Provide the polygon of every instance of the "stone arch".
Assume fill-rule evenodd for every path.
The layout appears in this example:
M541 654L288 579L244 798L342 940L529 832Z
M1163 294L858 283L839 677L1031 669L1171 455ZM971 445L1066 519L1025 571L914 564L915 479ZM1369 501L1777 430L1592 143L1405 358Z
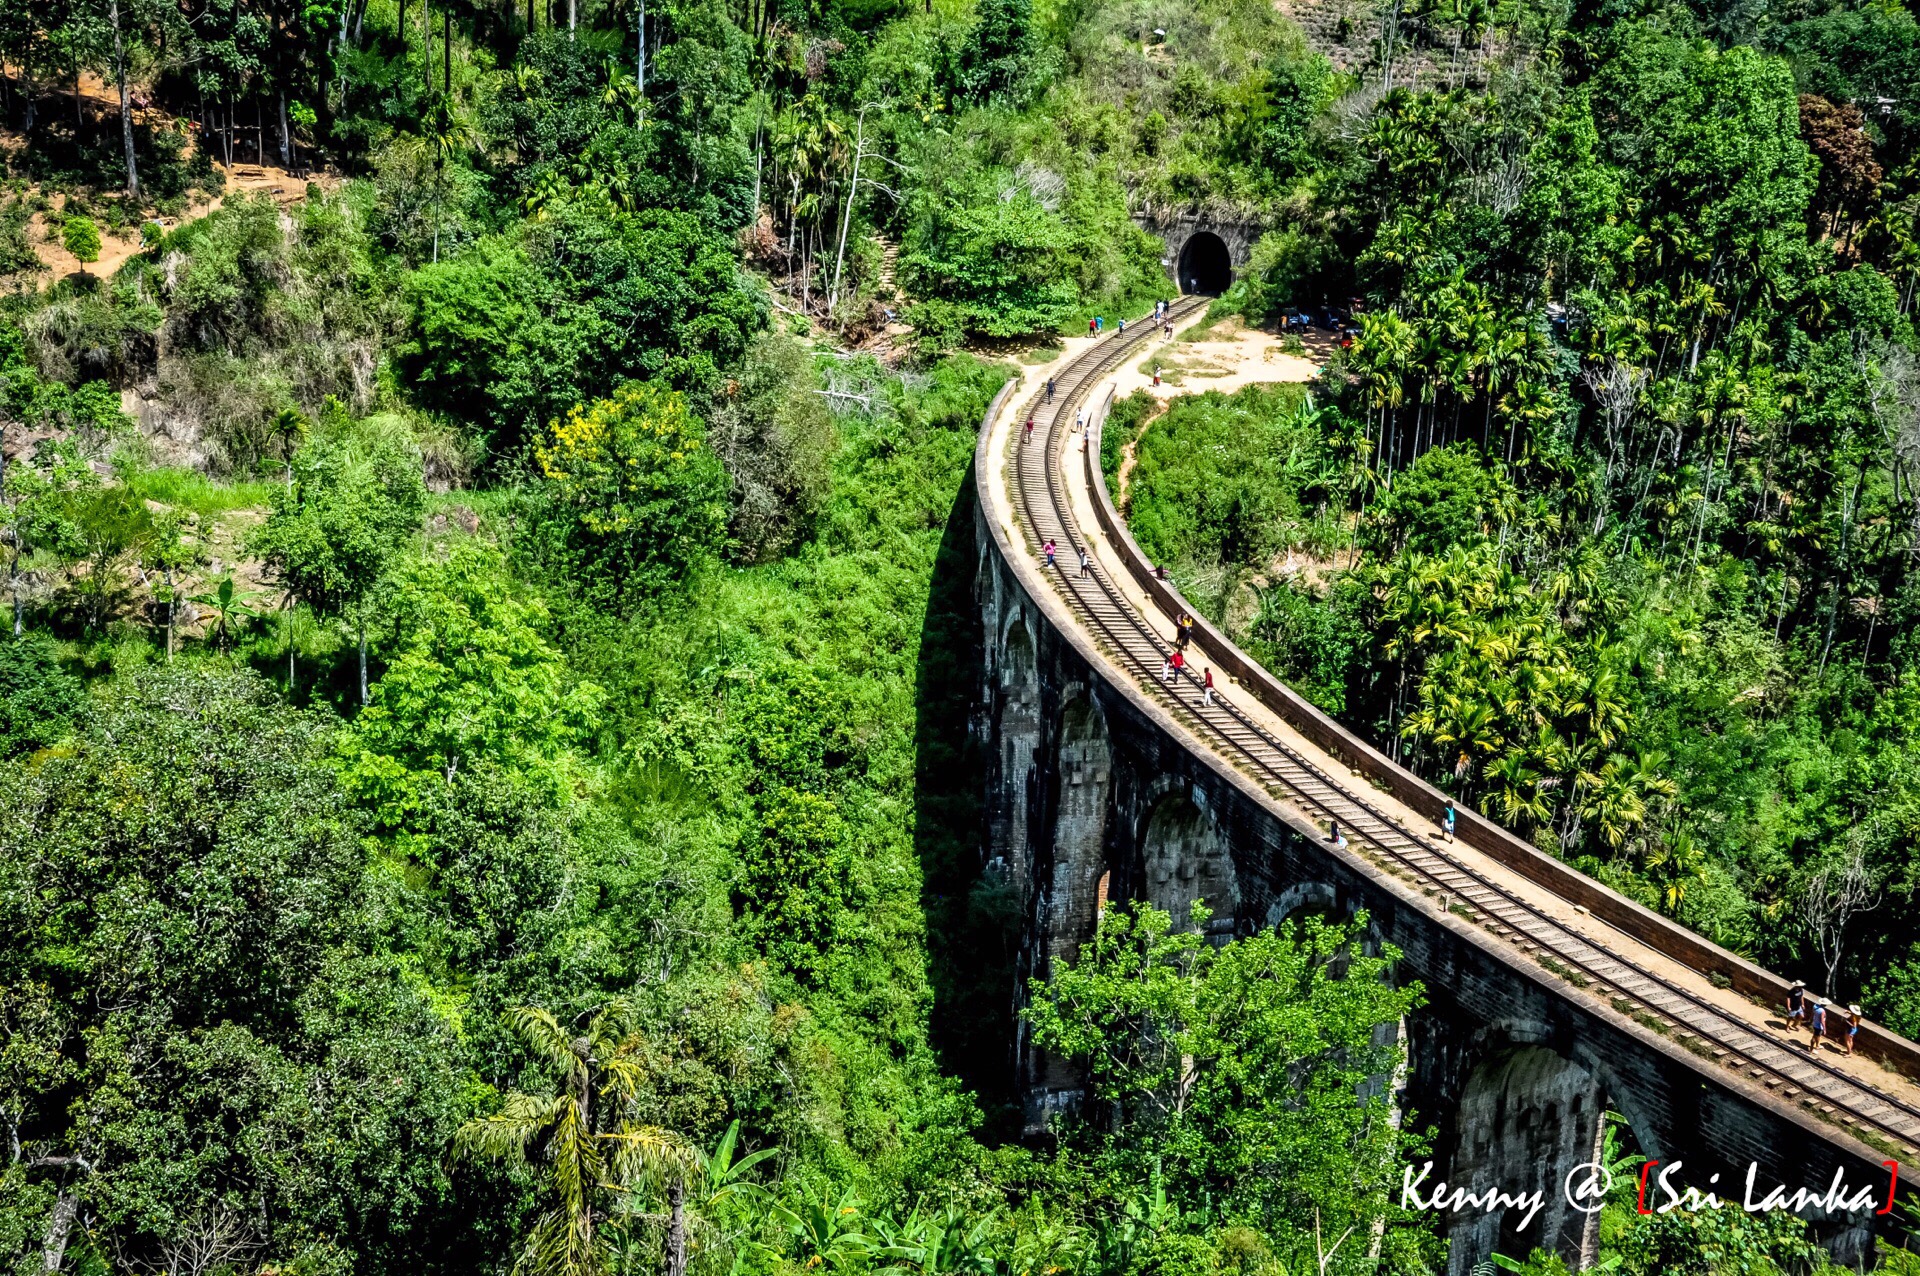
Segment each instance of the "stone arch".
M1089 692L1072 695L1061 715L1056 772L1059 786L1053 841L1054 861L1047 906L1048 958L1072 960L1098 923L1100 883L1107 871L1105 843L1112 782L1113 752L1108 727L1100 706Z
M998 808L990 814L989 869L1024 884L1029 857L1029 819L1033 765L1040 741L1040 694L1036 645L1024 616L1016 609L1002 633L994 690L997 703L996 730L1000 783L995 786Z
M1195 230L1186 240L1181 249L1177 268L1176 281L1183 293L1217 295L1226 292L1233 280L1233 259L1228 246L1220 236L1209 230Z
M1209 936L1218 939L1232 936L1240 903L1239 883L1228 845L1212 817L1189 793L1170 793L1159 801L1150 812L1141 840L1142 881L1140 895L1145 901L1172 914L1176 927L1185 926L1192 903L1203 900L1214 913L1207 926Z
M1310 881L1297 883L1284 889L1275 897L1266 914L1266 925L1276 927L1293 915L1304 913L1334 917L1338 916L1338 891L1326 882Z
M1562 1189L1570 1172L1593 1159L1606 1100L1598 1078L1584 1066L1540 1044L1523 1044L1486 1058L1467 1075L1455 1120L1460 1142L1448 1170L1447 1181L1475 1193L1494 1188L1512 1195L1540 1192L1540 1207L1523 1232L1517 1229L1529 1209L1515 1205L1500 1211L1465 1211L1447 1216L1443 1224L1450 1240L1449 1276L1464 1276L1493 1252L1527 1252L1537 1246L1559 1254L1577 1269L1592 1243L1592 1216L1571 1207Z
M1669 1156L1672 1151L1661 1136L1661 1127L1645 1110L1633 1088L1620 1082L1606 1059L1595 1055L1590 1049L1576 1047L1575 1054L1579 1063L1596 1077L1602 1093L1606 1096L1608 1106L1622 1117L1640 1152L1649 1158L1660 1159Z

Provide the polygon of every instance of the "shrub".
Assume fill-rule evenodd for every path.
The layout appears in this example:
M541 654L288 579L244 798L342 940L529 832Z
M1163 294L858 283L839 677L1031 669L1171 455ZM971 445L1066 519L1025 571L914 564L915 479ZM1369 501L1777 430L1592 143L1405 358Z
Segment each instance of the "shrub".
M58 741L84 702L85 692L79 681L61 669L55 657L53 643L43 635L29 634L16 638L8 634L0 637L0 758L8 758Z
M682 394L652 382L627 384L608 399L577 407L550 426L535 454L545 479L548 545L562 551L565 569L625 606L677 584L717 550L725 531L727 478Z
M75 215L65 219L62 235L62 242L67 251L84 264L98 261L102 245L98 229L90 218Z

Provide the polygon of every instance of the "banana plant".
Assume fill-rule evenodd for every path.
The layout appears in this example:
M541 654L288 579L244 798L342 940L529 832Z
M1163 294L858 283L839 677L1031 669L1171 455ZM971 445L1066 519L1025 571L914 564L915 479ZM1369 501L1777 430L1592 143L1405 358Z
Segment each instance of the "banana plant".
M927 1276L941 1276L992 1272L994 1264L986 1251L997 1211L970 1223L964 1211L951 1203L941 1212L922 1214L917 1205L904 1222L894 1226L889 1220L877 1218L872 1222L879 1242L874 1257L889 1261L881 1270L923 1273Z
M873 1239L864 1231L859 1196L849 1187L835 1202L826 1188L822 1186L817 1197L804 1197L793 1207L776 1202L772 1207L773 1215L799 1244L803 1266L839 1269L857 1264L871 1255L876 1247Z
M229 575L220 579L213 590L195 595L189 600L199 606L206 607L212 612L214 637L222 651L226 648L230 634L241 620L257 617L260 613L249 604L255 593L238 589L234 578Z

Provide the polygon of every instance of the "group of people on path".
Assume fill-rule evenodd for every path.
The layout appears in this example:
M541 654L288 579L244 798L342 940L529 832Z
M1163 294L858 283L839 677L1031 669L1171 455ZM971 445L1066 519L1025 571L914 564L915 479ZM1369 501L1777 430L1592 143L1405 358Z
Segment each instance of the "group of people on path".
M1163 659L1161 678L1163 682L1174 683L1187 666L1185 650L1191 641L1196 622L1191 613L1183 610L1176 616L1174 647ZM1203 705L1210 706L1214 703L1214 680L1210 667L1203 666L1201 680Z
M1162 300L1155 303L1152 318L1154 324L1161 327L1165 336L1170 338L1172 334L1172 327L1169 315L1169 302ZM1088 319L1088 336L1096 337L1104 333L1104 316L1096 315ZM1127 322L1124 317L1117 320L1116 335L1124 335Z
M1790 1028L1805 1025L1811 1033L1808 1049L1815 1050L1823 1037L1843 1044L1847 1055L1852 1056L1855 1052L1856 1038L1863 1019L1862 1008L1857 1004L1848 1004L1843 1013L1837 1005L1830 1008L1828 999L1816 996L1809 998L1804 981L1795 979L1787 995L1787 1016Z
M1160 677L1164 683L1175 684L1189 665L1184 652L1191 641L1196 622L1192 614L1183 610L1176 618L1174 646L1164 657ZM1201 705L1213 706L1215 685L1211 667L1203 666L1201 677ZM1050 536L1042 545L1041 550L1047 569L1052 570L1058 567L1058 545ZM1077 549L1079 577L1084 578L1091 574L1092 564L1088 549L1081 547Z
M1030 442L1034 432L1036 421L1034 413L1030 411L1024 422L1021 439L1022 447ZM1083 404L1076 412L1071 433L1079 434L1085 429L1087 414L1086 408ZM1053 380L1049 378L1046 383L1046 402L1051 403L1053 398L1054 386Z
M1164 658L1160 677L1164 683L1174 684L1187 667L1185 650L1191 641L1196 622L1191 614L1183 610L1176 619L1174 648ZM1172 332L1168 301L1155 302L1152 319L1170 339ZM1201 679L1201 705L1210 706L1214 703L1214 680L1210 667L1203 667ZM1058 568L1058 545L1049 537L1041 548L1047 570ZM1091 574L1091 559L1085 547L1078 549L1078 576L1083 578ZM1087 408L1083 405L1077 409L1072 429L1075 434L1084 432L1087 422ZM1030 443L1036 424L1035 417L1031 412L1023 423L1022 444ZM1104 317L1096 315L1088 320L1089 336L1099 336L1104 330ZM1053 403L1055 387L1053 377L1045 381L1045 403ZM1167 574L1163 565L1154 572L1158 579L1167 580ZM1117 323L1117 334L1125 334L1125 319ZM1154 371L1154 384L1159 385L1157 365Z

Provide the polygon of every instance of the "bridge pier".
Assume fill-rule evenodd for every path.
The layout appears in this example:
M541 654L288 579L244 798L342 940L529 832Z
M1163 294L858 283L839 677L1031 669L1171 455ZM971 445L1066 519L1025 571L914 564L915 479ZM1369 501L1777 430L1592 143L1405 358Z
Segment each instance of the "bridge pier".
M1427 1194L1436 1190L1439 1178L1478 1194L1493 1188L1522 1203L1441 1213L1438 1221L1449 1240L1448 1276L1466 1276L1497 1251L1523 1260L1536 1246L1558 1254L1576 1271L1595 1257L1598 1215L1575 1210L1564 1191L1570 1176L1599 1158L1607 1098L1598 1078L1584 1066L1544 1044L1527 1044L1525 1030L1518 1034L1498 1033L1455 1056L1472 1065L1457 1080L1457 1094L1451 1107L1422 1107L1440 1118L1432 1178L1426 1184Z

